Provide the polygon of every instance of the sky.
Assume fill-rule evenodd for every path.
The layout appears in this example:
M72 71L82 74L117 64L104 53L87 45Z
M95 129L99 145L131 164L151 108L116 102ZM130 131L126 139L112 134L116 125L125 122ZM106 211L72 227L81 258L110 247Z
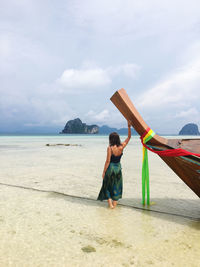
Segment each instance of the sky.
M87 124L107 125L118 128L125 127L126 121L109 99L117 89L125 88L132 101L146 122L155 132L162 133L177 134L186 123L192 122L200 125L200 4L200 0L171 0L167 1L153 0L61 0L57 1L43 0L0 0L0 132L52 131L57 132L63 129L67 121L78 117Z

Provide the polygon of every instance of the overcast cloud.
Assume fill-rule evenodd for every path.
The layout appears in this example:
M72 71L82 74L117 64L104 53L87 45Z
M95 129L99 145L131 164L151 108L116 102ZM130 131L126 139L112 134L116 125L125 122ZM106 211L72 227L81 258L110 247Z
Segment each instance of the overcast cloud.
M1 0L0 7L0 132L6 132L26 130L33 127L50 127L56 131L62 130L67 120L79 117L86 123L106 124L115 127L123 127L127 124L124 119L109 100L112 94L118 89L125 88L143 117L154 130L160 133L177 133L185 123L194 122L200 126L200 109L199 105L200 95L200 2L196 0L175 0L171 1L149 0L136 1L132 0L83 0L54 1L46 0Z

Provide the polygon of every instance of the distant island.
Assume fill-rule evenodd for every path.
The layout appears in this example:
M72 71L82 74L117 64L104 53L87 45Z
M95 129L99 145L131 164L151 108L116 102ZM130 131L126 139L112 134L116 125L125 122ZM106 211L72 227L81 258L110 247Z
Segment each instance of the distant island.
M107 135L111 133L112 132L116 132L120 134L121 135L126 135L128 130L126 129L128 128L121 128L119 129L110 127L106 125L100 126L99 126L95 124L91 125L87 125L87 124L82 122L80 118L75 118L77 119L70 120L67 122L64 128L60 133L61 134L105 134ZM197 124L192 123L188 123L179 131L179 135L200 135L200 133ZM131 130L133 135L137 134L135 130L132 127Z
M127 133L128 132L127 128L120 128L122 129L112 128L110 127L105 125L100 127L97 125L88 125L80 120L80 118L77 118L73 120L69 120L66 124L64 128L60 133L61 134L109 134L112 132L117 132L122 135ZM132 134L134 134L136 133L132 128Z
M197 125L193 123L189 123L187 124L180 130L179 135L200 135L200 133Z
M128 128L122 128L118 129L116 128L112 128L106 125L102 125L104 126L99 127L99 134L109 134L113 132L116 132L121 135L127 135L128 131ZM137 134L135 130L132 127L131 130L132 134L136 135Z
M69 120L66 124L64 128L60 133L63 134L97 134L99 131L99 127L96 125L86 125L86 123L82 123L82 121L78 118L77 118L73 120Z

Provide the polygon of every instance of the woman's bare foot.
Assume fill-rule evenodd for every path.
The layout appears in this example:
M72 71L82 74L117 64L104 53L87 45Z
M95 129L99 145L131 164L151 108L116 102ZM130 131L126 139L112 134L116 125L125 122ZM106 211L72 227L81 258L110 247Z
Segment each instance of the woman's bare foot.
M111 199L108 199L108 204L111 209L115 208L114 207Z
M113 201L112 204L114 208L117 206L117 201Z

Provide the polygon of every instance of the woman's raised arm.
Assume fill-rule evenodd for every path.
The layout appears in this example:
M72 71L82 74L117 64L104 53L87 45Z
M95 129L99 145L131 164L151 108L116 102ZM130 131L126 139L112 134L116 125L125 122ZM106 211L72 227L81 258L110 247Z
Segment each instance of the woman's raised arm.
M128 121L128 136L124 142L123 141L122 145L124 149L126 145L127 145L131 138L131 125Z

